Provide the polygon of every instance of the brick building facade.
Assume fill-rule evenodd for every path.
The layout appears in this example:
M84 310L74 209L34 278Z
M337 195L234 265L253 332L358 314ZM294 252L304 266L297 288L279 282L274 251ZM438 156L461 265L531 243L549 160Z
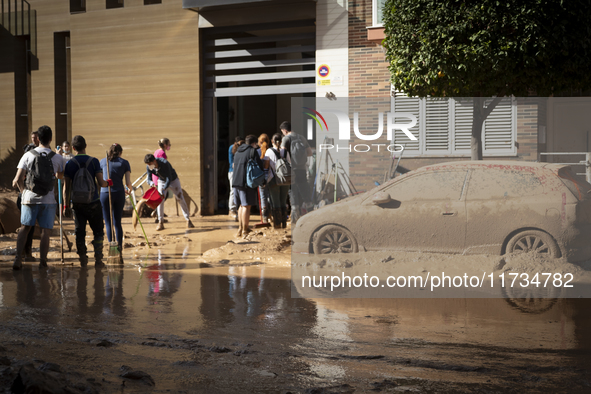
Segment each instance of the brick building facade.
M389 112L392 94L389 71L384 49L381 44L383 37L383 29L373 26L372 1L364 0L349 0L348 15L349 87L348 95L350 104L349 109L351 120L354 112L374 114L363 118L364 129L376 130L378 126L376 112ZM546 108L545 99L527 98L519 98L514 101L517 121L515 126L514 153L509 155L502 154L485 157L492 159L538 160L538 154L543 147L538 142L538 127L546 124ZM349 164L354 185L360 190L367 190L374 187L376 181L382 183L393 159L389 155L373 150L366 153L352 152L349 158ZM426 165L453 160L469 160L470 154L412 155L408 157L403 154L400 165L410 170ZM385 131L381 138L370 143L381 144L389 144ZM369 143L353 136L350 145Z

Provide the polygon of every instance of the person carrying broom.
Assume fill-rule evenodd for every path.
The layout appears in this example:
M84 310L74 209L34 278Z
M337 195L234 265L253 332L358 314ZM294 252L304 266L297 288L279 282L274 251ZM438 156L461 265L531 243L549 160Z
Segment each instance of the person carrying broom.
M102 170L98 160L86 154L86 142L83 136L77 135L72 139L72 148L76 154L66 165L64 172L66 183L66 195L72 201L75 224L76 245L81 267L86 267L88 263L87 250L85 240L87 222L93 231L94 238L92 242L94 249L95 267L102 267L104 230L102 210L96 183L103 188L113 184L110 179L104 180Z
M114 226L119 251L123 251L123 239L122 218L126 197L131 193L132 187L130 176L130 166L129 162L121 157L123 151L120 144L115 143L109 148L107 158L103 158L100 162L101 169L103 173L103 179L108 178L113 181L111 188L111 203L113 222L112 223L109 205L109 192L107 187L101 187L100 198L102 206L102 211L103 217L106 227L108 241L112 243L112 230L111 226ZM126 190L123 181L125 179Z

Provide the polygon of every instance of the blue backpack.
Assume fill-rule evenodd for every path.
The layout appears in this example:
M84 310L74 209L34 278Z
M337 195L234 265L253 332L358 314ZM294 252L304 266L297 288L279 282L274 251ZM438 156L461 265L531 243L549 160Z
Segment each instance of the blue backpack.
M254 157L255 152L253 148L253 154L250 160L247 162L246 175L247 187L255 189L257 188L265 183L265 175L263 170L259 166L257 162Z

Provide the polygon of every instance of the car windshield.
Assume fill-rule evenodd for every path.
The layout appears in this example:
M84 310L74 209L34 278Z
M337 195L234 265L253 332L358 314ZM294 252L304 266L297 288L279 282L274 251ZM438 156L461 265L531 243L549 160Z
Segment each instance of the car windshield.
M562 167L558 172L558 176L562 181L578 200L587 200L591 199L591 184L585 181L580 180L570 167Z

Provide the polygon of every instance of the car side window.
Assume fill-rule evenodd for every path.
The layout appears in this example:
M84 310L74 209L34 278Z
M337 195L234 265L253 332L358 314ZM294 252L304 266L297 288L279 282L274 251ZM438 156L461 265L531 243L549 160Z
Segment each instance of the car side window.
M417 175L409 178L404 181L396 183L382 191L389 194L392 199L400 201L429 200L458 200L461 198L467 171L435 171Z
M512 170L483 169L485 170L473 170L470 176L468 187L467 200L481 200L502 199L544 194L544 188L539 178L532 173Z

